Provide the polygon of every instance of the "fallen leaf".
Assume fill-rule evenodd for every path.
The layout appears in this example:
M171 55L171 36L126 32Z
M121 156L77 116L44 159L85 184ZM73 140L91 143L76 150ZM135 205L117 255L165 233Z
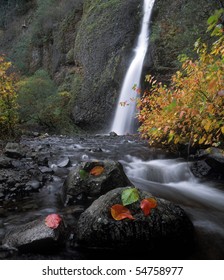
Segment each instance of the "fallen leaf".
M85 179L88 175L88 172L83 169L82 168L79 172L80 177L81 179Z
M151 209L155 208L157 207L157 203L156 199L152 198L145 198L147 199L143 199L141 202L140 206L145 216L146 216L150 215L151 211Z
M122 204L125 206L133 203L139 200L139 193L137 189L135 188L127 188L129 189L125 189L122 193L121 197L122 201Z
M90 170L90 174L94 176L98 176L102 174L104 171L104 167L102 166L96 166Z
M118 204L116 204L111 207L111 213L112 217L116 220L122 220L126 218L133 220L134 220L134 218L131 214L131 213L128 208L124 207L125 206Z
M49 227L50 228L55 229L59 226L61 221L62 221L62 217L61 219L60 215L56 214L51 214L47 216L45 220L45 225Z

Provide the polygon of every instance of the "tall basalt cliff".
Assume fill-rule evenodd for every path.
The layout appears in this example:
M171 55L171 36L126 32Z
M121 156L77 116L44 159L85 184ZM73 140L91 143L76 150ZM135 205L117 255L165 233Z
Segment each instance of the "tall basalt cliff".
M66 91L71 93L71 117L76 125L86 130L93 131L105 130L110 127L110 123L116 106L119 93L124 76L133 53L133 48L136 42L142 16L142 8L143 0L34 0L30 1L22 0L5 0L0 2L0 53L4 52L25 75L31 75L40 68L47 70L56 83L59 91ZM178 67L177 56L181 53L192 54L193 45L198 36L208 40L209 36L206 33L206 20L212 13L222 5L222 1L210 0L156 0L153 12L151 36L151 47L146 58L144 73L151 72L161 79L167 81L169 77Z

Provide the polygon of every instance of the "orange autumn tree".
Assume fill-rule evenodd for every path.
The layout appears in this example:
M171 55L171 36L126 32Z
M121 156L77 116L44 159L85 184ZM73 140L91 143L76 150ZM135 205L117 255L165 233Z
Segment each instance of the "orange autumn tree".
M195 44L195 49L198 54L198 59L194 61L185 56L182 56L182 68L172 76L170 85L167 86L157 81L150 75L146 76L146 80L150 85L150 89L144 92L143 96L138 102L139 111L138 118L141 123L140 130L143 138L149 139L150 144L174 144L189 143L192 145L209 145L218 146L224 141L224 34L223 25L217 23L222 13L223 9L216 12L208 21L211 34L216 39L211 47L203 43L198 40Z
M0 138L3 138L8 136L12 136L14 133L14 129L15 125L17 122L17 103L16 101L17 97L15 89L15 79L14 75L9 73L11 65L11 62L6 61L4 57L0 55Z

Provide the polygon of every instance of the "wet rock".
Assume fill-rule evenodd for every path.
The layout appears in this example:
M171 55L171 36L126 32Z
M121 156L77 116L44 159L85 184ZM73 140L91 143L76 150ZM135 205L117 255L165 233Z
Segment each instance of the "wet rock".
M109 136L114 137L118 136L116 132L113 131L109 133Z
M58 167L62 167L61 168L70 166L71 163L69 158L67 157L64 158L59 160L59 162L57 164Z
M119 187L125 187L129 185L132 185L123 170L123 166L119 162L113 161L108 161L93 161L83 162L71 170L63 186L63 199L65 203L73 202L77 199L81 200L86 197L90 197L92 199L98 198L100 195L104 194L110 190ZM100 166L103 168L103 172L99 175L95 176L91 174L91 170L96 166ZM80 195L83 198L79 199Z
M95 200L89 208L82 213L78 222L77 231L77 237L79 245L86 247L92 248L96 247L105 248L132 250L138 250L147 252L149 258L156 256L158 251L160 257L165 257L166 253L179 252L184 254L193 244L193 225L183 210L178 206L166 200L157 198L158 205L156 209L151 209L151 214L146 217L140 207L139 201L128 206L128 207L135 219L134 220L126 219L119 221L113 219L110 212L110 208L116 204L122 204L121 199L121 194L124 188L118 188L111 191ZM145 198L152 197L150 193L139 190L140 197L140 201Z
M100 148L92 148L87 151L92 152L94 153L97 152L102 152L102 149Z
M3 156L1 156L0 159L0 168L8 168L12 167L12 160L10 158Z
M35 180L30 180L32 181L28 181L26 184L26 190L31 191L38 191L40 189L41 185L41 183L39 181Z
M0 260L4 260L8 258L16 255L17 253L18 252L14 249L10 249L3 246L0 246Z
M57 168L57 167L53 169L54 171L54 175L60 177L64 177L68 175L69 173L69 169L65 168Z
M199 161L197 161L192 163L190 168L192 173L193 173L195 177L196 175L196 177L201 178L209 176L210 172L211 172L211 168L205 161L201 160Z
M4 195L2 191L1 193L1 184L0 187L0 200L4 198Z
M207 171L203 172L205 177L211 177L220 179L224 179L224 173L223 175L224 165L224 150L219 149L217 148L211 147L204 150L200 150L197 152L196 159L199 160L195 163L200 166L203 165L204 169ZM193 166L195 165L194 163Z
M40 166L38 167L41 172L41 173L45 173L52 174L53 172L54 171L50 168L45 166Z
M19 144L18 143L14 143L8 142L10 143L7 143L5 148L4 153L7 157L12 158L19 159L17 158L22 158L24 155Z
M0 209L0 217L4 217L6 213L5 209L1 208Z
M63 221L60 224L55 230L45 225L45 218L41 218L39 219L20 226L15 227L15 228L8 232L2 242L3 246L6 248L15 248L22 252L32 252L50 253L61 248L66 238L65 233L65 229Z

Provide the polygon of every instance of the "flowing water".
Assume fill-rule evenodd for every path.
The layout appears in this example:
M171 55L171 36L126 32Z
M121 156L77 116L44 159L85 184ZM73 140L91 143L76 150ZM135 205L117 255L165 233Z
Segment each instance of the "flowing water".
M52 212L57 212L61 214L70 221L74 219L73 214L69 214L58 199L58 195L69 170L74 166L81 161L90 159L105 160L109 159L118 160L123 164L126 173L135 186L150 192L155 196L167 199L181 206L186 212L194 224L196 241L195 250L188 258L195 259L224 259L224 187L223 183L213 182L203 182L193 176L190 170L190 163L178 158L173 158L167 153L161 150L149 148L147 144L131 136L124 136L114 137L98 135L81 138L51 137L44 139L25 139L21 142L34 151L42 149L49 158L49 165L54 171L52 179L43 186L39 191L28 196L19 201L15 201L16 209L11 210L9 209L5 217L0 218L0 240L3 238L6 231L18 225L31 221L38 217L43 217ZM56 256L57 258L82 259L89 258L74 250L68 250L61 255ZM61 168L57 168L59 159L69 158L71 163L71 167Z
M149 24L152 11L155 0L144 0L143 12L144 14L141 27L141 30L138 37L137 45L134 51L135 54L132 60L125 76L120 95L111 131L115 131L117 134L122 135L134 132L134 121L136 110L136 104L135 100L137 96L136 90L132 90L133 86L140 87L140 82L143 65L144 59L148 48L149 40ZM120 105L125 101L125 107Z

